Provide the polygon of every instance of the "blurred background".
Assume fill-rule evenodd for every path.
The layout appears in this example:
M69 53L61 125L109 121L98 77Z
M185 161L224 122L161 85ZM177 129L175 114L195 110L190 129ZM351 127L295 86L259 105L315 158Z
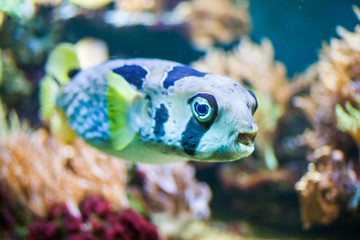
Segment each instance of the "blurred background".
M7 239L281 239L358 239L360 234L359 203L360 195L359 168L360 120L360 11L355 0L336 0L322 1L300 0L287 1L275 0L62 0L0 0L0 239ZM233 78L255 92L259 101L259 108L255 116L259 128L254 155L245 159L229 163L206 163L192 162L157 165L131 164L99 152L78 139L71 144L66 144L50 133L48 123L39 117L39 84L46 73L45 64L50 52L62 41L74 44L82 69L112 58L143 57L169 59L189 65L201 71L225 75Z

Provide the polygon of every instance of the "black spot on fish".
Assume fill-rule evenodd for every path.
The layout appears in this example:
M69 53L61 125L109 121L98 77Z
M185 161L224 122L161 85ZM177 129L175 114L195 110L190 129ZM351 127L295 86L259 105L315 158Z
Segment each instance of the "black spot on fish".
M168 73L167 77L164 81L163 84L164 88L168 89L169 87L174 85L176 81L185 77L189 76L193 76L202 77L206 75L206 73L203 73L196 70L187 66L176 66L169 72Z
M255 93L250 90L248 90L248 91L254 99L255 101L255 105L252 111L252 114L254 114L258 107L258 103Z
M165 135L164 124L168 121L169 117L169 114L167 109L164 104L161 104L159 109L158 107L156 110L155 115L154 121L155 120L154 134L156 138L160 138Z
M193 117L192 116L190 120L187 124L185 131L182 133L181 144L184 150L184 152L190 155L194 155L197 148L203 136L207 131L210 127L210 126L205 125L201 124Z
M136 86L137 90L142 89L142 86L147 74L147 71L143 68L141 66L135 65L126 65L121 67L120 67L113 70L113 72L118 74L122 76L126 81L135 86Z
M80 70L81 69L73 69L68 72L68 76L70 79L74 77Z

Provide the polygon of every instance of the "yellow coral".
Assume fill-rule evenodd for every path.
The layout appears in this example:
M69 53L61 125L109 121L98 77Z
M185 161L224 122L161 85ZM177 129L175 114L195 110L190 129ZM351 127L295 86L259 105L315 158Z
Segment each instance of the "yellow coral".
M360 25L357 25L354 32L348 31L341 27L336 28L341 39L332 39L329 44L324 44L321 52L319 61L315 64L301 77L314 82L310 89L310 95L306 97L297 97L294 102L297 106L301 107L312 125L312 130L307 129L302 136L303 142L314 152L309 154L308 159L313 162L308 171L296 185L299 194L304 228L310 228L314 223L328 224L335 220L350 201L351 195L358 177L352 167L353 154L348 150L354 148L354 143L349 137L350 134L360 147L360 114L359 109L360 87ZM355 6L354 10L360 20L360 10ZM314 181L313 176L317 176Z
M357 179L356 174L353 170L345 166L345 161L343 152L340 150L334 150L329 146L324 146L319 148L311 155L314 162L311 162L308 166L308 172L296 183L295 187L298 193L300 200L302 222L305 229L309 229L315 224L322 224L327 225L334 221L339 215L341 211L345 209L349 200L354 192L354 185Z
M180 3L176 10L180 16L182 16L188 23L190 27L190 35L196 46L203 49L213 46L217 43L230 43L238 38L248 32L250 24L250 18L248 12L248 4L237 5L235 1L231 0L192 0L192 1Z
M116 2L117 4L117 8L125 11L134 12L140 12L144 11L151 12L160 13L164 11L167 0L118 0Z
M67 204L74 215L79 214L78 208L79 204L87 194L97 194L111 201L116 208L127 207L129 204L125 193L126 179L126 168L125 163L118 159L106 155L89 146L79 139L75 141L72 145L67 145L55 138L48 135L47 131L43 129L38 130L34 132L24 125L19 122L15 114L13 114L9 125L5 119L5 114L1 108L0 121L0 180L8 185L12 193L26 206L35 214L41 216L45 216L51 205L55 203L63 203Z
M341 27L337 27L337 31L341 38L331 40L330 45L324 44L320 56L320 60L309 69L301 78L307 78L314 82L310 90L310 95L307 97L299 97L295 99L295 105L303 109L307 117L312 124L317 138L317 142L330 145L338 145L339 137L339 131L334 131L338 123L336 112L342 116L340 106L344 106L346 102L359 109L359 104L357 100L359 98L360 70L360 47L360 25L356 25L355 32L350 32ZM319 146L312 146L313 150ZM360 12L356 7L355 12Z

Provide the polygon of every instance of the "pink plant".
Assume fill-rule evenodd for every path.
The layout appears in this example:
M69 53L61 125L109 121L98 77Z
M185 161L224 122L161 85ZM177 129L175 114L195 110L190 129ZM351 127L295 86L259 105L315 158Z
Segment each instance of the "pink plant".
M48 215L47 220L39 220L32 224L29 229L30 234L29 239L59 239L82 240L100 239L111 240L119 239L126 240L155 240L160 239L156 226L150 223L134 210L130 209L119 211L112 210L111 203L97 196L90 196L82 202L80 207L81 217L73 216L65 205L53 205Z

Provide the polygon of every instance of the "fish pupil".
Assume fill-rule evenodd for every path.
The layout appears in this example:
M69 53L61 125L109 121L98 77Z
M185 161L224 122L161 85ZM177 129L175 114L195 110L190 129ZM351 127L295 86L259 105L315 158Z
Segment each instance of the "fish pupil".
M202 116L206 115L208 113L209 107L205 104L199 104L197 101L195 104L195 108L197 113Z

